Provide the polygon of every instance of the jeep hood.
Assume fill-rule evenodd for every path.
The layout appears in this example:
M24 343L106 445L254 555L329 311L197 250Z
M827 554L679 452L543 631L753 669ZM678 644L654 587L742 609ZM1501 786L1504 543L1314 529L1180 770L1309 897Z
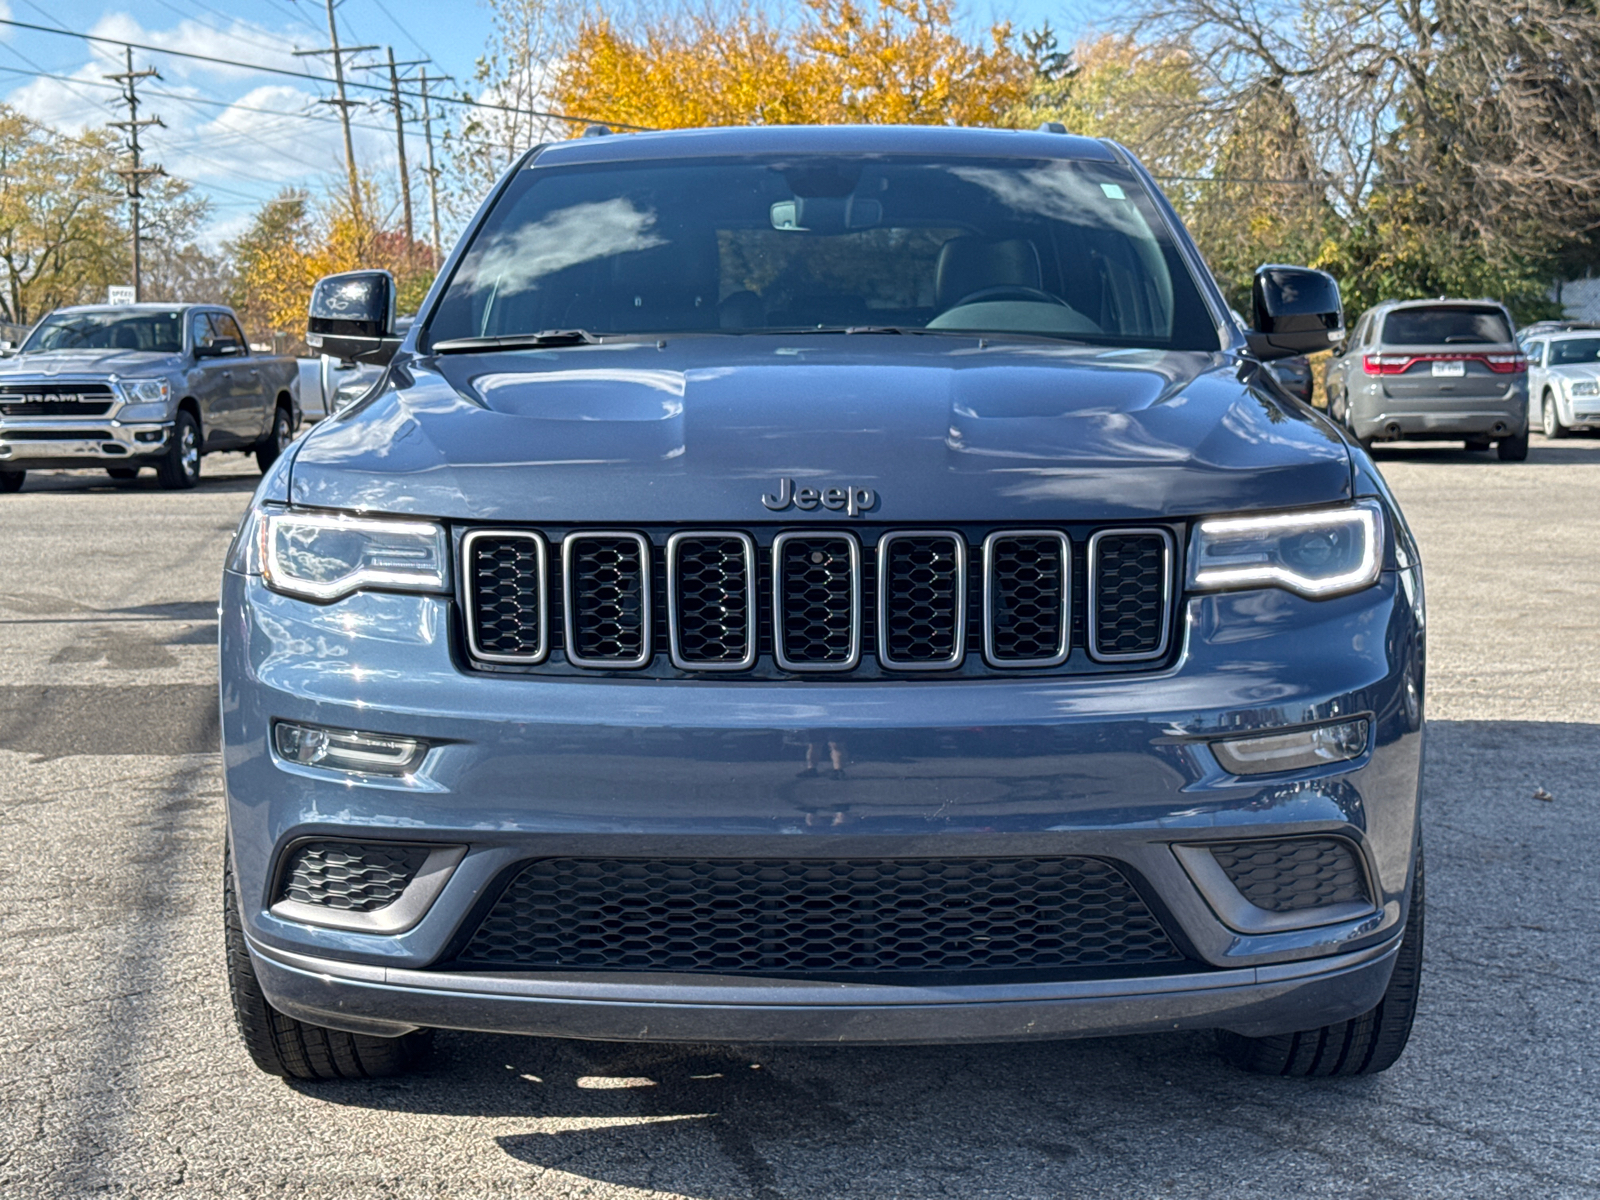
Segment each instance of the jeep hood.
M772 512L760 502L787 478L797 488L869 488L877 497L868 521L962 522L1144 519L1336 502L1352 493L1346 444L1321 416L1241 383L1239 363L1226 354L1172 353L931 337L856 335L785 337L763 335L397 359L386 386L370 400L318 427L303 440L291 469L291 499L308 506L474 520L643 524L661 522L851 521L844 511Z

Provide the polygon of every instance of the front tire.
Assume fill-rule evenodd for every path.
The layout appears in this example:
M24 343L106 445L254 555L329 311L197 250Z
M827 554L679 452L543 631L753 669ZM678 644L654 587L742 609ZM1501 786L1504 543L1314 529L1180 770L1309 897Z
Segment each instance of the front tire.
M1416 864L1409 913L1390 983L1377 1007L1350 1020L1308 1031L1255 1038L1219 1030L1218 1047L1225 1058L1244 1070L1262 1074L1303 1077L1336 1077L1374 1074L1386 1070L1400 1058L1409 1040L1419 999L1425 924L1424 858L1419 854Z
M225 852L223 896L227 977L236 1023L251 1059L262 1072L279 1077L313 1081L389 1077L412 1070L428 1055L434 1031L420 1030L397 1038L381 1038L330 1029L293 1019L273 1008L264 996L254 972L246 944L233 879L231 852Z
M1497 452L1499 460L1509 462L1521 462L1527 460L1529 449L1529 434L1526 432L1514 438L1503 438L1497 444Z
M1551 439L1566 438L1572 431L1561 423L1558 405L1553 393L1546 391L1543 398L1542 413L1542 423L1544 436Z
M5 471L0 473L0 494L13 493L20 491L25 481L26 471Z
M255 447L255 455L259 468L263 474L267 472L293 440L293 428L292 415L287 407L280 405L275 410L271 429L267 437Z
M161 487L168 490L182 490L194 488L199 482L201 471L200 427L192 414L180 409L175 422L169 447L157 465L158 480Z

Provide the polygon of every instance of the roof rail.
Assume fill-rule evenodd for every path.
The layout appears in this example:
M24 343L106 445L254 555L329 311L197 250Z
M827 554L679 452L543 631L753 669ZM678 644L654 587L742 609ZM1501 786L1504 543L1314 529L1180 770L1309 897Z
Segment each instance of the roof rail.
M614 131L607 125L598 123L587 124L579 136L584 138L608 136L613 134Z

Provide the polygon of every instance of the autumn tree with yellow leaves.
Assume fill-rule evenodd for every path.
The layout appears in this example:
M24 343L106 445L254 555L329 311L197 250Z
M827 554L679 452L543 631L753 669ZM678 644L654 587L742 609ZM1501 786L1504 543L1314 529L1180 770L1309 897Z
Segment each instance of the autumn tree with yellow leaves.
M353 209L341 183L319 200L303 189L286 189L259 210L246 231L224 247L233 261L235 284L231 301L250 331L263 335L284 334L296 345L305 329L308 302L313 285L322 275L361 268L388 269L397 277L397 312L415 312L432 281L431 248L421 241L409 245L392 220L372 215L386 212L378 187L370 179L361 181L361 208Z
M747 1L731 11L705 9L682 11L627 31L603 16L581 22L574 45L556 74L552 99L558 109L577 114L601 114L615 122L654 128L744 124L875 123L991 125L1001 123L1028 95L1033 71L1008 22L992 26L985 40L969 40L960 30L949 0L805 0L803 15L793 26L778 24Z

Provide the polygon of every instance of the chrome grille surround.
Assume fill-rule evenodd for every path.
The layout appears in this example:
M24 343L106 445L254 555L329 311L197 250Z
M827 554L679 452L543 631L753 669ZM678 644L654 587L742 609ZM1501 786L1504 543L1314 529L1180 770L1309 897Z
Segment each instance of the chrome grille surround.
M732 530L696 530L672 534L668 539L666 551L668 639L669 654L672 664L680 669L702 671L746 671L755 665L759 646L758 603L759 588L755 541L748 533ZM744 652L738 659L698 658L684 652L683 640L686 622L681 591L687 579L681 560L684 549L694 543L720 542L738 542L744 569L744 602L741 607L744 625Z
M851 533L793 531L778 534L773 541L773 651L775 660L781 669L794 672L849 671L859 665L861 649L861 553L859 540ZM792 544L833 543L846 549L848 580L845 598L848 624L847 652L842 656L824 659L794 659L788 653L791 628L796 618L791 606L785 602L791 582L785 563L786 548ZM826 635L831 638L837 626L837 595L820 595L812 603L813 618L832 626ZM835 572L829 572L829 577L817 580L817 590L837 593ZM826 567L833 565L831 560L814 565Z
M586 530L569 534L562 542L563 593L565 652L568 661L577 666L604 669L628 669L646 666L653 656L651 596L652 552L650 540L640 533L623 530ZM591 575L583 571L578 560L584 546L593 543L631 546L637 557L635 620L629 610L625 579L612 582L601 578L598 583L603 592L616 592L616 596L606 595L598 599L600 608L618 610L615 615L605 614L598 619L617 628L615 632L601 636L611 640L636 636L638 651L630 655L588 655L580 652L580 645L595 632L581 626L590 618L580 610L580 588Z
M469 651L474 658L492 662L538 664L546 659L550 648L548 609L548 553L545 538L536 531L516 529L476 529L468 532L462 537L461 569L458 573L461 606L467 617L465 623ZM532 546L536 559L534 584L537 639L535 648L527 653L485 649L480 637L484 605L481 568L475 557L476 548L483 542L514 542L525 541ZM519 599L527 590L518 586Z
M967 544L964 535L951 531L898 530L882 534L877 544L877 653L880 664L902 671L944 670L960 666L965 654L967 575ZM933 593L919 598L909 594L904 599L892 593L898 584L894 547L906 542L947 543L951 552L950 585L944 587L936 576L944 570L936 564L916 564L923 574L934 573L934 577L920 582L906 581L912 592ZM897 620L903 626L914 622L929 629L919 640L936 643L947 638L951 648L948 654L928 658L896 657L891 650L898 631L891 626ZM941 590L948 595L949 614L948 631L943 633L936 624ZM905 611L914 608L930 611L919 618Z
M1072 580L1072 551L1070 538L1063 531L1046 529L1008 529L991 532L983 543L984 580L983 599L984 656L989 665L1002 669L1036 668L1058 666L1066 661L1071 650ZM1060 574L1056 590L1058 606L1056 648L1052 655L1008 659L1000 653L996 635L1003 598L997 585L997 561L1001 546L1007 542L1024 540L1053 541L1058 545Z
M1092 534L1088 542L1086 643L1089 655L1099 662L1134 662L1158 659L1166 654L1170 643L1172 596L1175 555L1173 536L1167 529L1156 527L1102 529ZM1101 641L1101 602L1100 591L1103 551L1107 539L1128 539L1149 538L1159 539L1161 551L1161 567L1160 608L1158 616L1158 639L1153 646L1132 651L1104 650Z

